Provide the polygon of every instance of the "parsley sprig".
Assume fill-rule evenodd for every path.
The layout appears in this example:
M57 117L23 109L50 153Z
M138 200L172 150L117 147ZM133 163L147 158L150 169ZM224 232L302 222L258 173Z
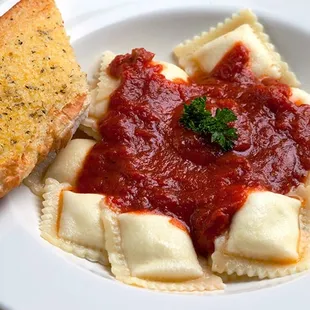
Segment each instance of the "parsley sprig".
M211 137L211 142L216 143L220 145L224 151L228 151L232 149L234 145L234 141L238 138L237 132L235 128L229 126L228 123L236 120L237 118L233 111L227 108L222 109L218 108L214 116L212 116L211 112L206 109L206 97L200 97L192 100L190 104L185 104L184 107L183 113L180 119L180 123L186 128L192 131L201 135Z

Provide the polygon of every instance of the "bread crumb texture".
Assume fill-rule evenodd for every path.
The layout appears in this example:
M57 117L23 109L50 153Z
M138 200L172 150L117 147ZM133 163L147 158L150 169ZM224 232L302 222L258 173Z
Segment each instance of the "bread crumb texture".
M85 104L87 93L87 83L85 75L76 61L73 50L64 29L62 18L53 0L22 0L9 11L0 18L0 158L0 197L4 195L9 189L19 184L31 171L36 163L45 157L50 150L60 148L71 136L71 130L74 120L86 109Z

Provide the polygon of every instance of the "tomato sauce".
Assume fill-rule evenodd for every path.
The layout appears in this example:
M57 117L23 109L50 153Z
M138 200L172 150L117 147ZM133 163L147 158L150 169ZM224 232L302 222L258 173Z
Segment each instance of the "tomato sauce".
M131 54L117 56L110 65L109 69L111 76L121 79L121 86L110 96L109 112L98 122L102 139L92 149L85 162L77 183L77 191L84 193L101 193L109 196L115 207L124 212L143 210L154 210L173 217L183 222L189 231L197 251L203 255L211 254L214 249L214 239L228 229L233 215L244 203L251 189L267 190L283 194L304 181L310 166L310 106L293 104L289 99L291 92L289 87L271 79L256 80L249 67L249 51L241 44L236 44L209 75L197 74L190 82L169 81L161 74L162 66L152 62L154 54L142 49L134 49ZM226 107L233 110L238 119L231 124L237 129L238 139L231 151L225 152L207 138L198 135L181 126L179 120L183 110L183 105L200 96L206 96L206 108L214 112L218 108Z

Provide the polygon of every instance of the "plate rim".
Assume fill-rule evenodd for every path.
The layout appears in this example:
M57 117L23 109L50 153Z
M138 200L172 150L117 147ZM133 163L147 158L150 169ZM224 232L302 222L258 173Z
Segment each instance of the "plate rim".
M30 253L24 254L30 267L35 269L39 266L41 272L51 274L51 271L46 272L46 267L51 265L58 266L66 276L64 282L69 278L68 285L75 279L84 281L91 286L97 286L93 293L87 292L88 296L98 297L101 290L103 295L101 300L92 304L92 309L98 309L105 305L127 305L131 302L136 309L144 309L146 304L151 309L170 309L173 305L185 310L189 307L207 305L222 310L228 306L232 309L245 309L251 305L252 310L260 309L264 307L268 308L273 301L280 301L282 309L288 309L296 305L296 299L301 303L306 299L308 288L310 284L310 275L297 280L261 290L257 290L249 292L241 298L242 293L225 295L218 293L209 295L207 301L205 296L200 296L160 293L125 286L117 282L111 281L106 286L102 284L101 280L90 277L87 271L76 273L76 267L63 264L63 259L59 257L55 258L47 247L43 247L41 258L46 263L40 265L36 259L33 263L34 258ZM215 10L232 11L239 7L244 7L249 4L254 10L277 19L283 20L289 16L293 18L292 24L304 31L308 23L307 18L300 18L301 14L307 16L303 0L297 0L293 2L303 4L302 9L290 13L285 10L279 11L276 15L270 12L270 0L255 1L247 0L238 0L234 6L226 5L230 0L210 1L193 0L189 3L185 0L160 0L151 5L141 0L131 1L118 0L113 2L116 6L111 4L106 1L92 0L93 6L87 6L83 0L67 0L68 7L77 2L85 9L81 15L67 15L65 22L70 23L67 30L71 36L72 44L86 34L98 29L138 15L164 10L181 10L189 7L193 9L202 8L208 9L215 8L214 2L218 2ZM10 227L0 225L0 247L5 247L12 252L0 259L1 263L10 263L11 255L20 255L22 250L27 252L27 245L38 249L42 247L16 223L9 211L3 215L11 220ZM6 302L11 307L10 300L14 303L14 309L39 309L38 304L29 299L29 305L16 303L16 296L10 292L0 289L0 302ZM89 306L81 294L84 286L80 284L75 286L76 292L75 297L79 298L75 304L74 309L84 309ZM87 19L81 17L98 7L108 18L99 23L98 21L102 15L95 17L89 14ZM7 207L12 205L10 197L14 195L14 191L0 202ZM0 4L0 12L10 4L17 1L13 0L8 0ZM110 300L104 300L103 291L108 288ZM294 302L289 298L284 301L283 296L291 297L291 290L294 290ZM14 249L13 244L23 244L22 249ZM137 293L139 298L144 299L143 303L136 303ZM61 281L61 277L52 277L53 281ZM123 298L114 299L121 293ZM49 305L40 304L50 310ZM36 283L39 287L44 283ZM59 286L63 289L65 283ZM49 294L43 294L47 299ZM20 272L25 275L25 271ZM2 283L0 278L0 288ZM8 295L3 294L3 290ZM152 301L151 306L148 301ZM162 303L168 303L168 306ZM137 10L138 1L139 5Z

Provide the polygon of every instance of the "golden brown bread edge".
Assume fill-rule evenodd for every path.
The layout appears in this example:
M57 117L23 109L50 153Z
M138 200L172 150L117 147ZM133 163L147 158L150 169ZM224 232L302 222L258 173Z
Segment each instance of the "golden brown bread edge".
M9 152L2 151L0 154L0 198L22 182L22 180L28 176L35 166L47 156L50 151L59 149L65 146L70 139L77 128L88 107L88 94L86 77L82 74L84 81L80 81L81 91L73 96L70 101L60 109L51 107L46 118L46 124L40 128L44 131L33 134L35 138L25 143L24 153L21 154L14 150L14 144ZM61 16L53 0L22 0L0 18L0 49L4 49L6 40L14 40L20 31L27 32L27 30L41 25L36 25L38 17L46 16L46 18L57 19L62 23L57 26L63 27ZM66 36L63 40L69 40ZM68 49L71 48L68 41ZM47 42L47 51L49 47ZM71 52L74 58L72 50Z

